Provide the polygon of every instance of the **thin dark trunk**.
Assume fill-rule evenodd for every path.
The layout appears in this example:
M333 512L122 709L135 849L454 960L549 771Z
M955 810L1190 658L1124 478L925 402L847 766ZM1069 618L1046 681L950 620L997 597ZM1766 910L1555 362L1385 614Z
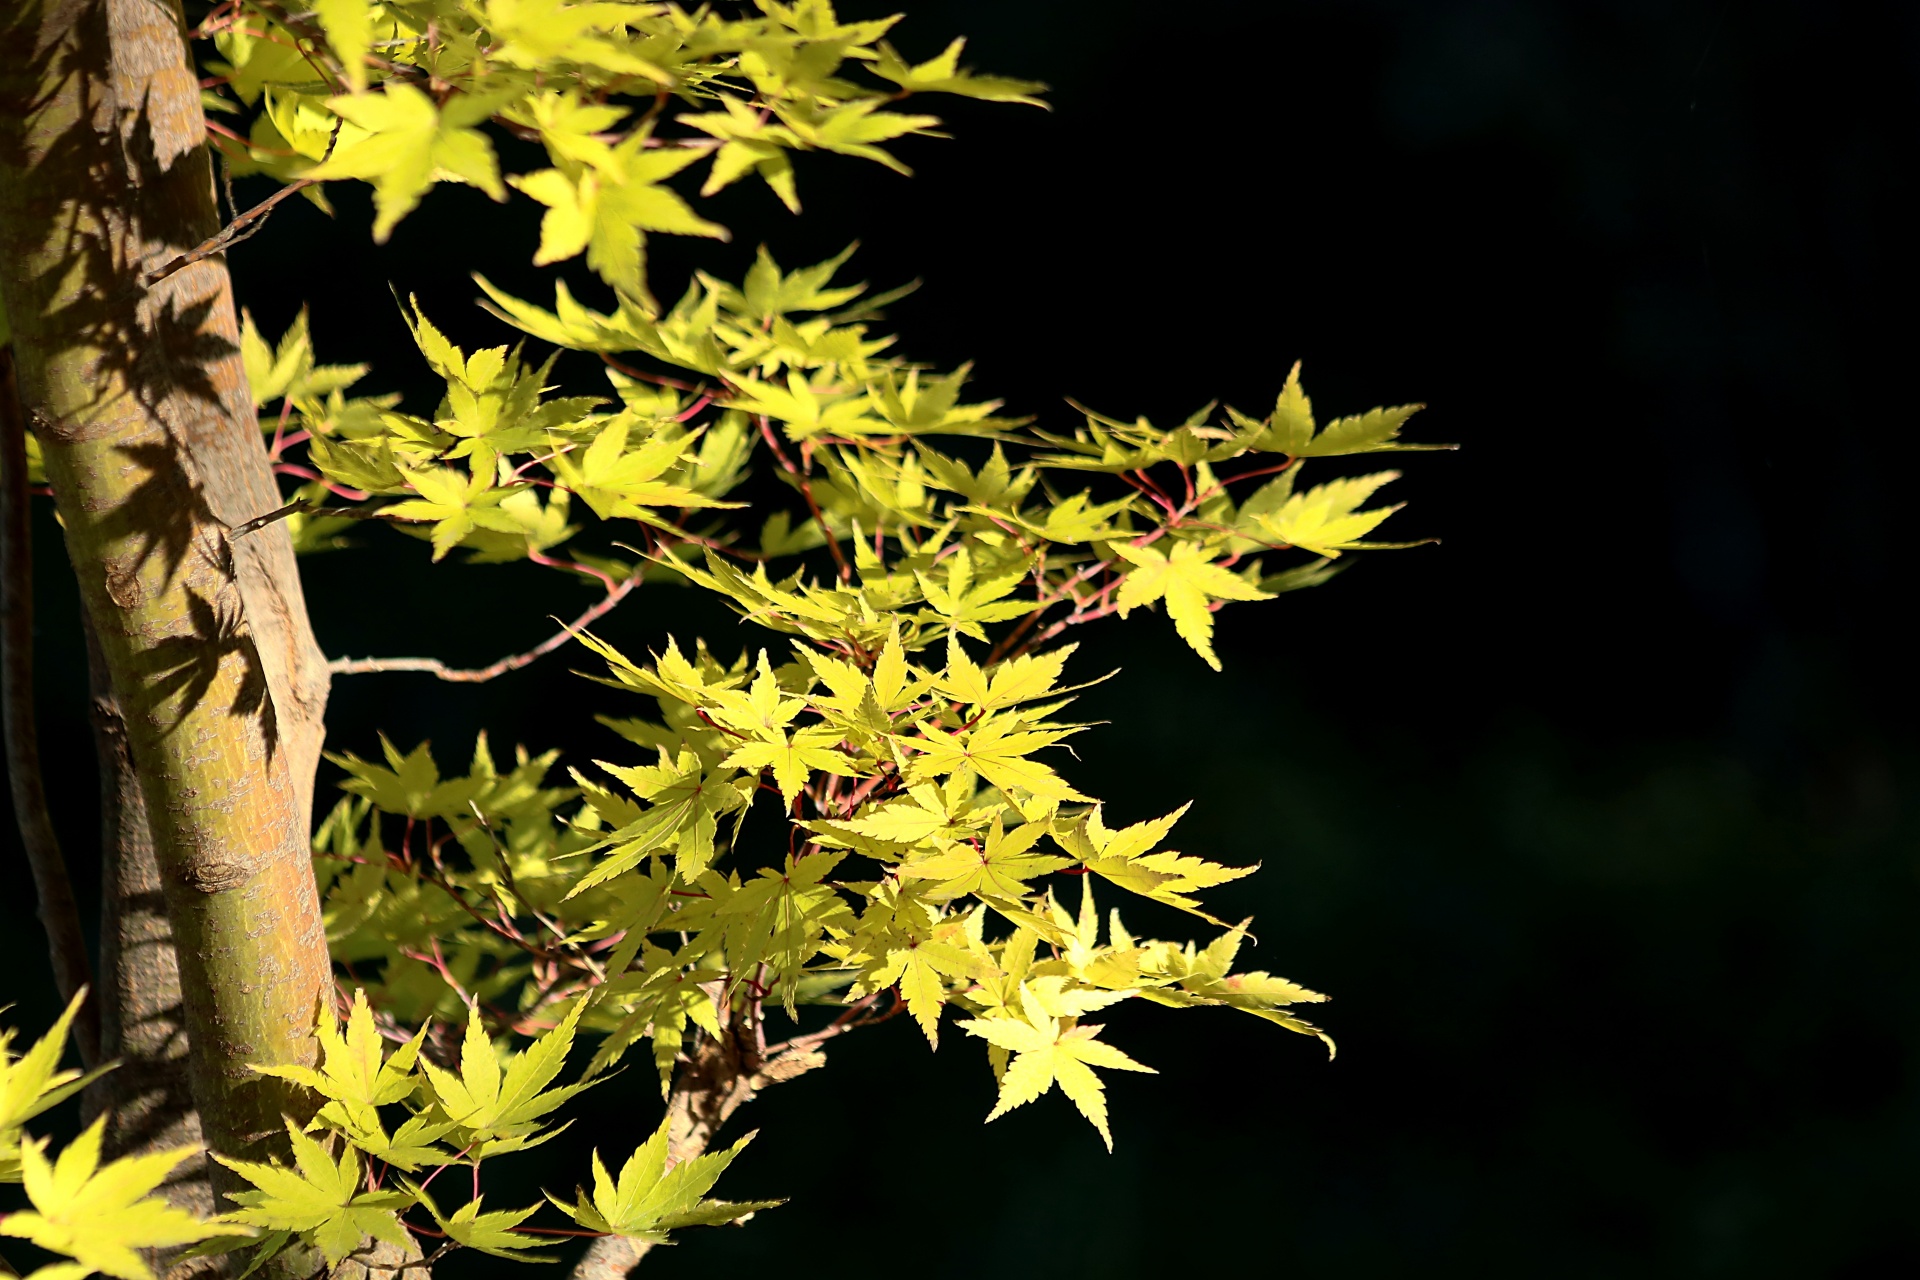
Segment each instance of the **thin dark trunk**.
M178 959L166 911L162 880L139 777L135 771L126 728L91 621L84 621L89 661L90 707L100 778L102 890L98 1005L102 1054L121 1063L90 1089L86 1101L88 1112L110 1111L114 1118L107 1132L108 1156L201 1144L201 1129L193 1101ZM162 1191L171 1202L205 1217L215 1210L203 1155L180 1165Z
M12 348L0 345L0 726L3 730L6 768L17 825L33 880L57 989L64 1004L90 984L88 955L66 863L53 826L42 775L34 707L33 596L25 414L17 389ZM100 1057L97 1004L89 1001L73 1022L74 1037L86 1066L98 1065Z

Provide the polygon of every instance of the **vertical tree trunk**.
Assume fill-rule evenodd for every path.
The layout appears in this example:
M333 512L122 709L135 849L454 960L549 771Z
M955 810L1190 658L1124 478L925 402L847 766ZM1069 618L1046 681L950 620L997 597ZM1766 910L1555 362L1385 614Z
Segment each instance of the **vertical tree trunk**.
M108 1156L197 1145L203 1140L192 1096L179 964L165 907L162 878L127 731L91 621L85 622L91 691L90 710L100 771L102 886L98 997L102 1056L121 1063L89 1089L88 1109L111 1111L114 1120L108 1131ZM163 1190L171 1202L205 1217L215 1210L205 1160L202 1156L177 1167Z
M20 396L38 438L66 527L69 551L121 713L152 832L183 988L193 1087L207 1141L215 1151L237 1154L279 1130L281 1113L301 1110L289 1086L251 1074L248 1063L312 1062L314 1013L331 980L308 855L309 816L328 675L310 631L287 533L278 525L232 540L227 531L280 502L248 396L225 263L203 260L148 287L145 275L214 232L216 219L205 127L176 0L12 0L0 18L0 285L14 333Z

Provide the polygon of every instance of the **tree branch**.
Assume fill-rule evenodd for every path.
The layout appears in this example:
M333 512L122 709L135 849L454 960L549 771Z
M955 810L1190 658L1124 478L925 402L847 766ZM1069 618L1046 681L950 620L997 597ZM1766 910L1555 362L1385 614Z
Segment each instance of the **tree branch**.
M15 816L35 885L60 999L66 1003L90 983L90 964L67 869L52 822L43 781L34 711L32 577L25 420L17 392L11 348L0 348L0 700L3 704L5 755ZM85 1004L73 1025L83 1062L90 1067L99 1063L98 1001Z
M501 659L485 667L465 669L450 667L440 659L413 657L353 659L335 659L329 663L330 674L339 675L390 672L414 672L431 674L444 681L460 683L486 682L526 666L576 637L578 633L618 605L641 581L643 575L637 570L616 586L602 599L561 630L530 650Z

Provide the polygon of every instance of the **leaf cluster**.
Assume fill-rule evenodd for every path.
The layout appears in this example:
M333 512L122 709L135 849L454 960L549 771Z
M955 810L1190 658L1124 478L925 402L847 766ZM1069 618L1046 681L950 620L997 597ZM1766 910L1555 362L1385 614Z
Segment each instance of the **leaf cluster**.
M30 1207L0 1215L0 1236L20 1238L64 1258L33 1271L27 1280L79 1280L96 1272L124 1280L155 1280L143 1252L220 1238L237 1230L230 1223L202 1221L156 1193L176 1167L199 1152L191 1147L147 1151L103 1162L101 1153L108 1115L99 1116L57 1155L49 1156L49 1140L26 1135L24 1125L74 1095L102 1073L60 1069L70 1027L86 994L82 992L71 1002L50 1031L23 1054L12 1052L13 1029L0 1027L0 1183L20 1184Z
M268 175L324 205L327 183L370 183L380 240L440 182L543 208L536 265L583 259L596 299L556 282L548 305L477 279L488 310L522 338L473 351L456 344L411 300L403 309L416 348L442 388L432 408L355 392L368 368L318 363L304 317L272 342L247 321L242 349L301 549L336 547L355 521L377 521L474 562L526 561L576 577L598 602L548 648L576 635L605 665L592 679L653 709L599 717L628 748L557 777L557 756L520 750L502 767L483 735L464 774L444 776L427 746L334 756L346 792L315 840L330 946L356 996L344 1027L323 1009L319 1067L272 1069L315 1094L314 1119L288 1128L292 1164L228 1161L252 1186L229 1221L259 1234L255 1262L300 1242L337 1261L363 1240L421 1235L511 1258L536 1257L535 1209L483 1210L478 1167L551 1138L564 1103L641 1053L675 1116L810 1070L835 1036L904 1016L937 1048L943 1021L980 1045L998 1091L990 1121L1058 1088L1112 1147L1103 1071L1148 1071L1088 1018L1122 1003L1235 1009L1333 1044L1295 1009L1326 997L1262 970L1235 970L1249 927L1210 915L1201 895L1251 872L1166 846L1182 811L1119 826L1062 772L1074 698L1067 631L1095 620L1157 611L1212 669L1218 611L1327 581L1351 552L1416 545L1376 538L1396 506L1369 505L1397 471L1302 480L1307 461L1438 447L1400 438L1417 404L1319 422L1294 365L1266 417L1210 406L1171 426L1079 409L1069 429L1039 427L965 394L971 370L915 363L878 324L894 299L840 278L852 252L789 270L764 246L739 280L699 271L667 306L648 284L649 236L729 237L695 202L750 177L797 214L800 154L830 151L905 171L896 144L942 123L917 109L925 93L1034 104L1041 86L963 70L961 41L913 65L887 43L895 19L843 22L826 0L702 6L607 0L325 0L302 12L265 0L230 0L199 28L216 50L207 98L233 172ZM595 1155L589 1189L552 1203L583 1231L656 1243L681 1226L737 1221L763 1206L704 1198L740 1146L705 1156L677 1146L668 1120L614 1173ZM631 658L584 628L646 578L713 593L760 633L728 658L698 641ZM1212 927L1206 943L1138 937L1095 893ZM456 1164L473 1170L468 1202L444 1213L431 1183ZM563 389L555 372L564 352L598 359L603 380ZM505 138L539 147L544 163L520 173L501 168ZM598 1042L582 1069L561 1084L576 1036Z

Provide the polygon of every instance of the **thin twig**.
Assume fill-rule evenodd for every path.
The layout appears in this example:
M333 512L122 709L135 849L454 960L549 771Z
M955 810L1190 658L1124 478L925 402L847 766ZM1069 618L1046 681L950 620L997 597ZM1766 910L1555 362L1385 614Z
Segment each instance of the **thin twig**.
M570 641L582 630L615 607L641 582L642 574L637 570L602 599L557 633L528 651L504 658L486 667L469 669L452 668L439 659L410 657L394 658L336 659L329 663L329 673L340 675L388 672L414 672L431 674L444 681L460 683L486 682L526 666Z
M90 984L90 962L67 869L52 821L43 779L33 701L31 513L27 491L26 427L15 379L12 349L0 346L0 705L0 721L4 722L5 756L16 820L34 881L58 991L63 1001L70 1001ZM82 1007L73 1026L83 1062L90 1067L99 1062L97 1002Z
M399 523L416 523L408 518L395 516L384 509L371 510L327 507L304 501L296 501L228 529L229 540L251 534L272 524L296 514L363 520L381 520Z
M212 237L143 276L142 283L150 287L178 271L221 252L249 238L260 230L275 207L290 195L318 184L314 179L301 178L288 185L235 218Z

